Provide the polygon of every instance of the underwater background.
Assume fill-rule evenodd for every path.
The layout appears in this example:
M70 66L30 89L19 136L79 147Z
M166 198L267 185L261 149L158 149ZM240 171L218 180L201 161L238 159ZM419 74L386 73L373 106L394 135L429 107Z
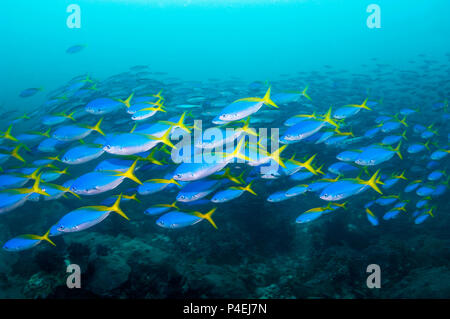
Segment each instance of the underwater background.
M16 252L0 250L0 298L450 298L450 206L447 200L448 176L448 100L450 89L450 25L447 20L450 4L446 1L279 0L157 1L136 0L8 1L2 2L0 70L1 154L0 245L22 234L43 234L64 215L82 206L99 205L113 195L137 193L138 201L130 200L120 205L130 221L114 214L88 230L50 237L57 247L44 241L34 248ZM8 185L12 177L29 176L38 165L34 161L63 154L79 142L74 141L43 152L40 141L7 138L8 126L12 135L29 134L51 140L54 132L73 121L66 116L75 111L73 123L94 125L102 116L84 110L96 98L108 97L125 100L134 92L134 98L162 92L165 110L143 121L135 121L123 109L105 114L101 129L106 133L129 132L136 122L138 127L177 116L191 111L188 124L201 119L204 127L211 127L213 118L232 102L245 97L263 97L269 86L277 109L265 104L250 120L250 127L280 128L280 136L287 131L286 120L298 114L320 114L369 99L370 108L344 120L342 130L355 134L349 141L326 145L310 140L289 144L282 158L310 158L314 153L325 174L339 153L378 143L391 133L386 130L374 137L366 135L367 131L388 122L406 122L393 129L403 143L401 149L403 160L396 156L362 173L366 181L380 168L383 183L405 171L392 188L381 188L383 195L394 195L407 207L391 219L382 217L392 206L369 204L381 196L372 188L349 198L345 208L329 212L310 222L300 222L297 217L311 208L328 205L313 191L284 200L267 201L271 195L299 184L313 184L319 177L297 182L285 173L270 179L240 164L230 165L234 177L243 172L257 196L245 191L240 198L219 204L202 202L195 210L205 212L217 206L214 218L217 230L207 221L177 230L158 226L157 217L144 213L151 205L174 202L180 188L172 183L162 191L140 196L133 180L126 180L115 190L78 199L71 194L54 200L45 200L44 196L27 197L20 207L8 210ZM54 166L43 169L59 176L46 182L61 185L94 170L101 161L113 157L107 151L88 163L73 165L54 160ZM164 165L146 164L135 173L141 181L165 178L178 166L167 160ZM81 289L66 288L68 264L79 264L82 270ZM366 283L370 263L381 267L381 289L369 289ZM80 6L81 28L69 28L65 22L71 13L65 10L73 3ZM369 4L381 7L381 28L368 28ZM432 191L423 196L404 189L417 179ZM276 93L297 91L297 99L276 103ZM47 125L44 117L58 114L68 122ZM93 130L85 142L99 144L100 133ZM21 142L22 161L13 155L16 146ZM10 188L33 187L32 176L22 185ZM442 173L438 179L427 178L433 171ZM367 208L377 216L376 226L370 218ZM427 204L418 208L416 203L425 197ZM427 144L416 152L408 147ZM416 222L427 210L430 217ZM34 133L50 130L49 137ZM158 160L166 155L160 147ZM443 150L439 159L431 154ZM300 93L307 87L308 99ZM211 199L212 192L202 199Z

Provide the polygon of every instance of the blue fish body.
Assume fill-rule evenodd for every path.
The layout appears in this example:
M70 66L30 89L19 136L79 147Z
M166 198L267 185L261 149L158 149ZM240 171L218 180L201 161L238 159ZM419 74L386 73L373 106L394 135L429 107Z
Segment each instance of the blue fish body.
M216 116L213 120L213 124L220 124L224 122L228 122L240 120L247 117L256 112L263 106L263 102L238 101L230 104L223 109L220 114Z
M144 211L144 214L147 215L154 216L162 214L169 211L170 209L170 207L150 207Z
M400 122L396 122L391 121L384 123L381 127L381 131L385 133L391 132L396 130L400 128L401 124Z
M69 125L61 127L60 127L55 130L52 135L52 139L53 138L57 140L66 142L71 141L79 140L84 138L88 136L92 131L90 128L87 128L75 125Z
M10 252L15 252L30 249L38 245L41 241L41 240L36 239L32 239L19 236L9 240L4 244L3 249Z
M415 154L424 151L426 149L425 145L421 144L413 144L408 147L407 152L411 154Z
M439 171L434 171L430 173L427 178L428 178L428 180L432 181L436 181L440 179L444 176L443 172Z
M165 214L158 218L156 224L161 227L171 229L176 229L194 225L203 220L201 218L194 215L182 212L170 212Z
M8 189L13 188L17 188L22 186L26 184L29 179L25 177L13 175L2 174L1 176L0 174L0 190Z
M447 185L444 184L440 184L436 186L434 191L431 193L432 197L438 197L444 195L447 190Z
M435 190L436 189L432 187L427 185L423 185L416 190L416 194L422 197L430 196Z
M18 207L19 207L25 203L30 195L31 194L23 194L17 193L13 191L6 190L0 192L0 214L2 214L13 210Z
M404 190L405 193L408 193L413 191L417 189L421 184L421 182L412 182L406 186Z
M379 127L375 127L370 129L365 132L364 136L368 138L372 138L376 136L381 130L381 128Z
M63 116L51 115L46 115L41 120L44 125L51 126L55 125L60 124L68 120L68 118Z
M400 135L388 135L390 136L386 136L382 141L382 144L391 145L398 143L402 138L402 136Z
M176 197L176 200L182 202L188 202L197 200L202 198L208 195L217 189L222 183L216 180L200 180L198 181L194 181L187 184L182 188Z
M414 221L415 224L420 224L424 222L430 215L427 213L423 213L419 215Z
M65 163L71 165L76 165L88 162L92 160L96 159L101 156L104 152L101 146L94 144L84 144L86 145L81 145L74 147L70 149L65 153L61 159Z
M310 212L306 213L303 213L296 218L296 223L305 223L310 222L322 216L323 212Z
M220 191L213 195L212 199L211 197L211 202L216 203L222 203L230 201L239 197L243 194L244 190L228 188L224 190Z
M337 162L332 164L326 169L330 172L339 175L343 175L347 173L356 172L358 171L358 168L350 164L343 162Z
M397 197L389 196L384 196L380 197L374 202L381 206L385 206L390 205L396 202L398 199Z
M123 105L124 104L116 100L109 98L98 98L91 101L86 105L85 110L86 112L97 115L101 115L109 113L116 111L122 107Z
M268 202L280 202L288 199L291 197L286 196L286 192L284 191L278 191L270 195L269 196L267 199Z
M392 187L396 184L397 184L400 179L396 178L392 178L388 179L382 182L385 184L382 185L383 189L388 189Z
M338 201L359 193L363 191L367 186L363 184L360 184L352 180L339 180L333 183L329 183L322 191L320 195L321 199L329 201Z
M355 115L362 109L358 107L346 106L344 106L339 108L333 113L333 117L337 119L345 119Z
M112 170L124 172L133 164L133 160L129 160L114 158L110 158L112 159L106 159L101 162L95 167L94 171L112 171ZM138 167L136 167L137 171Z
M313 119L308 119L288 128L287 130L280 139L280 142L286 144L290 143L294 143L306 138L319 131L325 124L325 122Z
M102 221L110 215L110 211L99 210L91 207L82 207L68 213L61 218L56 224L56 228L59 232L66 233L76 232L84 230L94 226Z
M107 136L103 148L107 153L118 155L131 155L147 151L151 149L157 145L158 141L153 140L145 135L133 132L135 133L128 133L112 134Z
M415 126L414 124L413 131L416 133L421 133L425 131L426 129L426 127L420 124L416 124Z
M125 178L122 176L115 176L110 172L98 171L94 171L82 175L75 179L70 189L75 193L79 195L94 195L102 193L113 189L120 185Z
M49 153L53 153L58 151L58 148L65 144L65 142L52 138L48 138L44 140L38 145L38 150L42 152Z
M430 157L433 160L439 160L445 158L449 153L447 151L443 150L437 150L433 152Z
M287 190L286 189L285 196L287 197L291 197L298 196L298 195L306 193L308 189L308 185L299 185L292 187Z
M227 165L226 161L219 162L207 163L189 163L183 162L178 166L173 174L173 179L180 181L195 181L204 178L213 174L221 170Z
M289 180L290 179L294 181L302 181L310 178L316 175L308 171L303 172L301 171L299 172L297 172L289 176Z
M310 183L307 188L309 192L318 192L329 186L333 182L325 181L317 181Z
M42 89L38 88L29 88L24 90L18 95L23 98L28 97L30 97L34 95Z

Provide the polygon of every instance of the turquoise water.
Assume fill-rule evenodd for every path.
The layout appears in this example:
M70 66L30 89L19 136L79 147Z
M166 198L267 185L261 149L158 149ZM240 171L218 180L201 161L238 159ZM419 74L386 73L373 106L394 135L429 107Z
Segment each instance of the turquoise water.
M448 50L447 42L450 26L446 23L447 1L416 1L413 5L408 1L377 1L381 9L381 29L369 29L366 25L368 1L213 1L214 5L206 1L77 1L81 9L81 29L69 29L66 25L68 1L8 1L3 6L3 17L1 25L4 47L1 61L2 81L5 92L19 92L25 87L55 87L62 81L67 81L75 74L92 73L99 77L106 77L138 64L148 64L155 70L167 72L171 75L188 79L201 79L206 77L237 76L252 80L257 79L268 80L287 72L321 70L325 64L359 72L361 63L370 63L370 58L375 57L382 63L394 64L400 68L409 68L407 61L421 53L441 59ZM88 45L89 49L79 55L69 56L63 53L68 46L79 43ZM2 104L14 103L17 94L2 95Z
M1 110L0 244L25 233L42 235L66 214L82 206L111 205L118 194L136 194L140 202L129 200L120 204L130 222L114 213L92 229L51 237L56 247L45 241L33 248L18 252L0 251L0 298L187 298L449 298L450 290L448 215L448 157L432 158L435 151L449 152L448 112L450 57L449 1L334 1L330 0L168 1L135 0L19 1L8 0L2 5L0 66ZM34 169L59 174L65 167L69 171L50 182L61 186L95 169L98 164L107 159L128 159L106 151L91 161L76 166L60 160L68 150L80 146L79 139L104 151L114 134L130 132L137 121L136 130L159 121L177 121L185 111L187 126L194 130L193 120L203 120L203 129L223 124L214 120L235 100L257 96L263 107L252 114L248 125L255 128L279 128L281 145L290 127L285 121L299 115L316 116L319 133L332 132L333 137L345 136L343 142L317 144L318 134L289 144L281 157L286 163L292 156L302 163L316 153L311 170L317 170L323 163L323 173L300 182L278 167L274 177L263 176L255 165L228 164L234 178L243 173L242 188L251 182L257 197L245 191L240 198L219 205L210 200L221 190L238 185L231 180L214 188L194 210L205 213L216 207L213 217L217 230L206 220L182 229L161 228L158 217L144 214L151 205L177 202L183 212L193 209L177 197L187 185L171 183L163 191L143 195L135 181L128 180L113 189L93 196L74 191L80 199L66 192L66 198L48 201L32 192L19 207L3 212L4 207L10 208L11 189L32 188L36 175L22 185L11 183L12 179L30 175ZM302 183L312 185L323 177L333 184L341 178L368 181L380 169L380 194L370 185L339 203L347 206L327 211L315 221L299 223L299 216L310 209L326 206L329 202L320 199L320 189L278 203L268 199L272 195ZM350 162L356 170L339 176L328 169L342 152L381 144L394 157L374 166ZM155 158L162 166L139 159L140 167L135 173L140 180L173 178L178 167L158 144ZM161 111L142 121L133 120L123 102L131 93L131 107L137 98L156 94L160 89L166 113ZM70 124L94 126L101 117L104 136L92 129L86 137L79 136L50 151L42 151L41 142L60 138L56 132ZM424 196L404 190L416 179L428 187L444 189L442 194L433 193L422 211L415 206ZM344 135L339 135L325 115L330 106L333 112L350 103L362 111L343 120L331 112ZM381 196L398 196L397 201L407 206L392 221L382 217L393 207L371 203ZM66 266L73 263L81 265L83 289L66 289ZM119 106L110 113L96 114L85 108L95 99L109 97ZM382 289L366 288L367 265L379 264L382 270ZM81 8L81 28L68 28L66 7L75 2ZM369 28L367 7L374 2L381 10L381 28ZM387 123L399 126L368 137L368 130L381 128ZM63 122L50 124L45 122L48 115L63 117ZM262 98L270 87L275 108ZM34 162L58 156L47 168ZM294 99L283 101L279 94L296 91ZM19 96L27 88L40 88L28 97ZM83 45L81 51L71 54L65 51L76 45ZM14 148L23 143L18 152L24 161L12 156ZM434 171L444 175L433 181L427 176ZM373 225L366 209L375 215L378 225ZM395 142L387 146L384 138L394 135ZM392 189L384 185L391 179L398 179ZM148 155L151 149L126 155ZM18 141L5 137L10 124L12 136ZM25 141L24 133L39 137ZM398 142L403 159L395 155ZM423 147L416 154L409 147ZM404 170L407 180L397 177ZM382 152L378 148L369 159ZM417 216L427 216L420 224ZM73 121L67 116L74 111ZM124 144L133 139L130 134Z

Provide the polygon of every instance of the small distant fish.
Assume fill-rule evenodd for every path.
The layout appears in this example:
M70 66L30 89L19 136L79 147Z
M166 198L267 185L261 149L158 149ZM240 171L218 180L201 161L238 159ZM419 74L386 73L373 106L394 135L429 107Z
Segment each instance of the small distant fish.
M24 90L18 95L23 98L28 97L34 96L37 93L43 90L43 88L29 88Z
M71 54L77 53L81 51L86 47L88 46L84 44L77 44L79 45L74 45L70 47L66 50L66 53Z

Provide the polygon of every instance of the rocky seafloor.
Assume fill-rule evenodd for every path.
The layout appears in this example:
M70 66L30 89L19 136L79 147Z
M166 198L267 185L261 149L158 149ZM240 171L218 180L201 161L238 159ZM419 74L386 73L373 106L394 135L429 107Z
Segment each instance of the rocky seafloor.
M18 253L0 251L0 298L450 298L450 241L448 205L444 200L434 218L429 218L423 225L415 225L407 214L373 228L368 222L359 204L322 217L314 222L302 225L293 223L300 207L314 207L301 197L281 203L242 201L222 205L213 217L220 229L216 230L206 221L185 229L173 230L162 229L155 224L155 217L142 215L142 206L128 202L123 204L123 208L131 218L129 222L115 214L90 230L54 238L57 248L44 243L31 250ZM28 203L16 212L1 217L0 232L2 241L25 232L34 233L71 208L72 201L64 200L58 202ZM69 289L66 285L68 264L79 264L82 270L81 289ZM381 268L381 289L368 289L366 283L368 264L378 264ZM40 219L30 224L29 216L37 213Z

